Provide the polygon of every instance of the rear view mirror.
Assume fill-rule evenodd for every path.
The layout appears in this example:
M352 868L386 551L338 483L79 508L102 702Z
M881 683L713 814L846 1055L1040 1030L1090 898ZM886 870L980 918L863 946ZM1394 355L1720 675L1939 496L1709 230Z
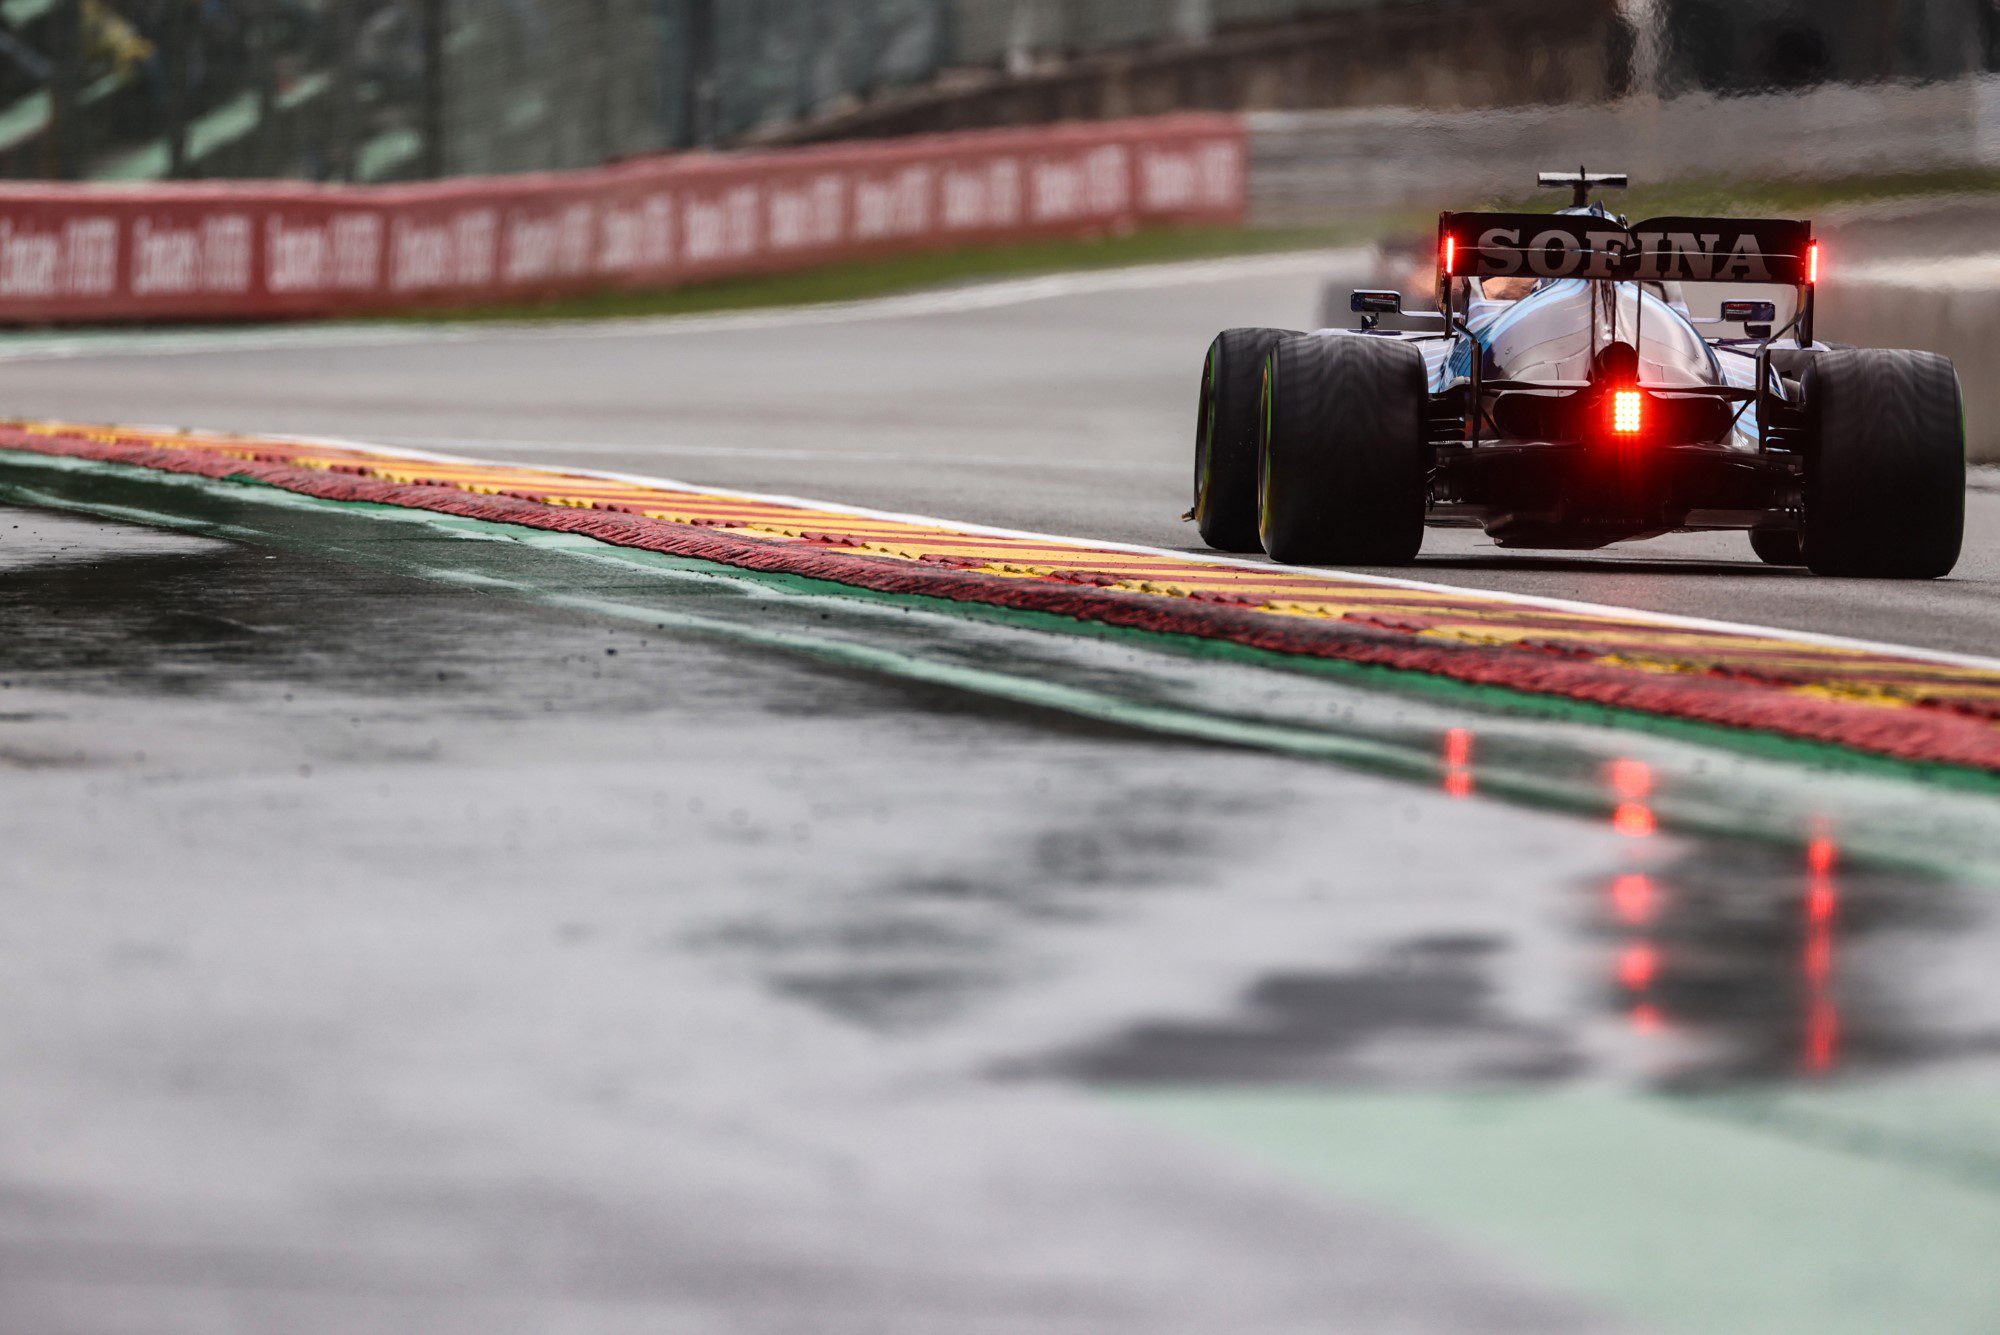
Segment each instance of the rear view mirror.
M1726 322L1736 322L1769 324L1775 321L1776 307L1773 302L1754 300L1729 300L1721 303L1720 318Z
M1350 311L1357 314L1398 314L1402 312L1402 297L1400 292L1389 290L1354 290L1350 299Z

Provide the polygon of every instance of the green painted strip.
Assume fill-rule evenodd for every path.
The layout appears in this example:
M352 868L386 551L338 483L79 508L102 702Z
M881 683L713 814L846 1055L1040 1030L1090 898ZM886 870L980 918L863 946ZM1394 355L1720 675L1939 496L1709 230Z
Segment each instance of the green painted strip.
M2000 1103L1991 1090L1903 1086L1690 1097L1575 1090L1550 1093L1427 1094L1238 1090L1115 1093L1115 1102L1150 1119L1242 1152L1313 1183L1417 1217L1514 1261L1529 1273L1594 1297L1650 1324L1673 1330L1872 1335L1887 1331L1990 1332L2000 1325ZM1860 1144L1896 1143L1915 1152L1884 1154L1788 1133L1787 1112L1861 1129Z

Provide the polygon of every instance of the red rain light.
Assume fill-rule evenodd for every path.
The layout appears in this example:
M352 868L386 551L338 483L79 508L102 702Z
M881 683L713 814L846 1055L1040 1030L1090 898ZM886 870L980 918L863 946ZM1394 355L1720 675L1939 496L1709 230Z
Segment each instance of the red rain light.
M1807 284L1812 285L1818 281L1820 244L1816 241L1809 243L1807 261Z
M1456 248L1455 237L1448 233L1445 238L1443 254L1444 270L1447 276L1455 275L1455 256Z
M1641 432L1643 421L1643 397L1638 390L1617 390L1610 397L1610 426L1614 434L1633 435Z

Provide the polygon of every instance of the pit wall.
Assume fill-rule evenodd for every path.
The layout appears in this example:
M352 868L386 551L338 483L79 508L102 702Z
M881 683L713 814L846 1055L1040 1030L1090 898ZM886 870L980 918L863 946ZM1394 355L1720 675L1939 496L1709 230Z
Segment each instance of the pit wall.
M1245 133L1237 116L1184 115L1040 129L941 135L876 144L653 158L603 169L384 187L233 183L116 188L51 185L0 186L0 324L319 317L553 298L610 290L658 289L958 246L1098 235L1160 224L1237 224L1246 217Z

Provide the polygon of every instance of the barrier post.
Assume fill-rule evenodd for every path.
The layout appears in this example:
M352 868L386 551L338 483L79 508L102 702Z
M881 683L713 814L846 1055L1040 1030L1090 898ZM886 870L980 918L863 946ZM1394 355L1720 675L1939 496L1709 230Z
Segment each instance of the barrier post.
M448 0L423 0L421 15L423 86L421 93L421 113L424 175L432 179L442 178L447 172L446 133L446 62L445 46Z
M48 39L51 45L51 120L45 174L60 180L76 179L84 144L78 122L83 30L81 0L58 0L48 17Z
M595 30L591 37L591 57L596 67L591 73L593 95L591 101L596 163L610 162L618 153L617 110L622 70L616 20L620 15L612 0L595 0L590 7L590 17Z
M252 86L257 109L257 122L251 138L250 151L255 163L253 171L265 175L272 171L276 100L277 19L274 0L251 0L247 14Z
M815 85L816 63L819 57L820 38L817 6L809 3L800 7L797 13L800 30L796 35L794 81L792 112L794 120L804 122L816 107Z
M714 0L685 0L684 17L686 44L686 126L689 143L695 147L713 147L716 135L716 53Z
M173 3L165 12L162 39L160 81L165 136L168 150L168 176L173 180L186 175L187 121L189 53L190 47L188 26L190 5Z
M331 6L334 45L331 94L332 120L330 139L329 175L336 180L353 181L356 177L356 145L358 134L358 89L355 64L355 51L358 27L354 4L336 3Z

